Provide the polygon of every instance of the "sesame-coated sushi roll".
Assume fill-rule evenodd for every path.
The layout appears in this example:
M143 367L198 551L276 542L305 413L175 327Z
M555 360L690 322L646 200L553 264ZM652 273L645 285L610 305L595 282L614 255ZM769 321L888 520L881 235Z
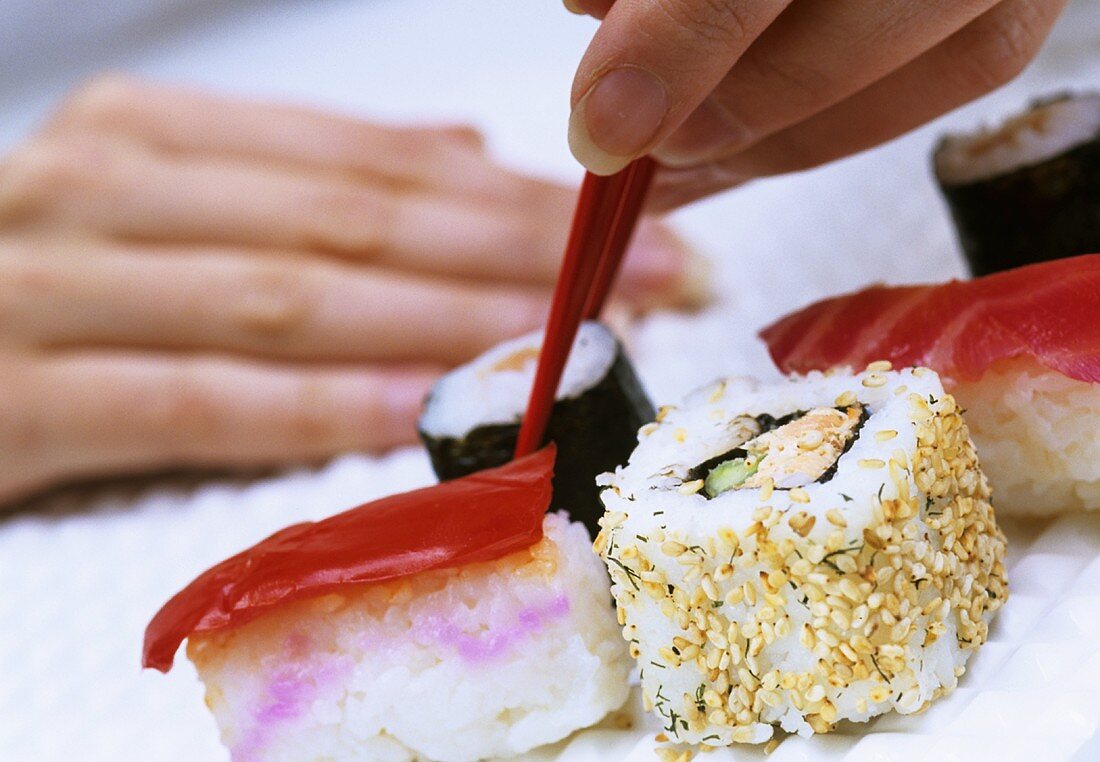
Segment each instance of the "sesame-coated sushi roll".
M616 335L600 323L590 321L582 324L566 365L544 440L557 443L558 458L553 485L552 509L567 511L572 517L588 526L593 537L599 530L597 522L603 510L595 477L624 463L635 445L638 428L654 418L655 411ZM522 416L529 397L542 340L542 330L501 344L441 378L432 389L419 422L420 435L428 450L434 470L440 479L451 479L505 463L513 456Z
M828 732L839 719L863 721L888 711L915 712L954 688L970 655L986 640L990 617L1005 601L1004 539L995 523L988 489L958 407L932 371L920 368L892 373L884 362L859 375L817 373L769 386L730 380L694 393L681 408L667 408L646 428L627 466L604 479L607 510L596 548L608 565L625 635L639 664L645 705L662 718L669 740L712 745L767 741L777 727L804 735Z
M982 275L1027 264L1100 251L1100 92L1075 95L1063 95L1035 103L1027 110L994 129L946 137L935 150L934 161L936 176L945 197L973 275Z

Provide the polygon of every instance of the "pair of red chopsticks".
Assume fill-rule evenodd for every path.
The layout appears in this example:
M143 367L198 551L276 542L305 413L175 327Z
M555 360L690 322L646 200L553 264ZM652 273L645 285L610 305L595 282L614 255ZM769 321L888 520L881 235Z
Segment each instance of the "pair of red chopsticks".
M638 220L655 168L654 161L644 156L616 174L604 177L586 173L581 189L561 270L556 285L532 391L518 437L515 455L519 457L533 452L541 446L562 374L581 322L598 317L605 303Z

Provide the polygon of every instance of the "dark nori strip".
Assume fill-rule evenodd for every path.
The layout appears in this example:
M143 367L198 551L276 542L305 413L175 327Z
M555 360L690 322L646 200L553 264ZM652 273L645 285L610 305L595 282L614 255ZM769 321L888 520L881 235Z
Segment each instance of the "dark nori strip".
M978 276L1043 261L1100 252L1100 134L1093 139L1047 160L994 177L965 184L939 185L949 207L961 245L972 273Z
M604 511L595 477L625 463L636 446L638 428L655 418L656 413L621 345L617 341L615 359L608 372L598 383L576 397L556 401L544 440L557 443L558 455L553 482L552 510L565 510L576 520L582 521L594 537L599 531L598 520ZM482 469L501 465L511 460L519 431L519 423L486 425L475 428L463 438L434 437L421 429L420 436L428 450L433 468L441 480L456 478Z

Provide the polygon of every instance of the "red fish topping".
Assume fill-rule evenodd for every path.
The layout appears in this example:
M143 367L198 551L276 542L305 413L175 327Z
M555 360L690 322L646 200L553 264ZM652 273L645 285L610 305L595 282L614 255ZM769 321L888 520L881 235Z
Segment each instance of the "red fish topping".
M425 571L494 560L532 545L542 539L543 517L550 501L555 450L553 445L502 466L429 487L375 501L318 522L308 522L290 526L206 571L170 600L153 618L146 630L142 666L168 672L181 642L190 635L243 625L276 606L327 593L344 586L395 579Z
M821 301L781 319L760 332L774 361L783 372L805 372L844 365L857 368L882 358L900 367L924 364L955 382L978 380L992 363L1013 358L1030 358L1042 366L1078 380L1100 384L1100 253L1036 264L968 281L953 281L940 285L895 287L875 286L850 294Z

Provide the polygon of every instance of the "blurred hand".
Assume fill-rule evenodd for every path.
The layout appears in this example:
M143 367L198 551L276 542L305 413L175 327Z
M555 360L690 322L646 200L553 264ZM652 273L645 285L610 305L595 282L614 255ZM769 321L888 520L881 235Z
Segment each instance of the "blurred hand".
M575 156L589 169L604 175L617 170L633 158L652 151L666 168L659 175L652 201L655 208L669 208L757 177L804 169L874 146L916 127L1011 80L1032 60L1067 0L617 0L565 0L568 8L604 19L580 65L573 85L570 142Z
M254 467L321 459L341 451L384 448L412 440L422 397L438 372L543 322L574 202L574 190L508 172L487 158L479 135L470 128L396 129L304 109L237 101L107 77L73 94L46 128L0 163L0 383L5 417L0 432L0 499L8 500L68 478L185 466ZM689 252L667 229L649 223L641 229L621 279L620 297L634 308L673 303L688 297Z

